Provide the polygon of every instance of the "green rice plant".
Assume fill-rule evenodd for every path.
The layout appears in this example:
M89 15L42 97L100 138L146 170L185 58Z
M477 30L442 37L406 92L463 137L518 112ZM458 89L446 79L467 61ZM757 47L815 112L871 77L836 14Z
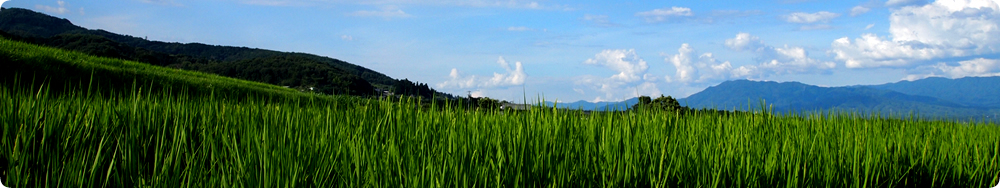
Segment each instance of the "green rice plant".
M130 186L323 187L338 186L361 187L477 187L492 186L623 187L774 187L966 187L987 186L997 180L1000 145L996 124L872 117L858 118L857 114L838 112L780 116L763 113L724 116L695 114L681 116L655 111L605 113L585 115L581 112L538 108L522 112L487 111L423 108L412 99L335 101L283 101L279 102L218 97L189 98L148 92L143 86L111 96L50 96L44 87L30 88L4 87L0 89L0 122L4 123L0 145L4 182L13 187L36 186Z

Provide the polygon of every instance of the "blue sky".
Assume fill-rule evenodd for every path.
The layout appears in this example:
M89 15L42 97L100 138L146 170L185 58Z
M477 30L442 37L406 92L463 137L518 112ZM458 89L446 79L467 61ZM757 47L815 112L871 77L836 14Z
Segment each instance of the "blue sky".
M404 78L428 84L438 90L463 96L470 91L473 95L517 101L526 93L530 101L540 95L551 101L618 101L642 95L685 97L727 80L741 79L803 82L823 86L878 84L936 76L952 78L1000 75L1000 0L945 0L831 1L796 0L746 1L656 1L436 0L387 0L365 1L313 0L14 0L3 3L3 7L25 8L68 19L83 27L171 42L193 42L310 53L339 59L373 69L395 78Z

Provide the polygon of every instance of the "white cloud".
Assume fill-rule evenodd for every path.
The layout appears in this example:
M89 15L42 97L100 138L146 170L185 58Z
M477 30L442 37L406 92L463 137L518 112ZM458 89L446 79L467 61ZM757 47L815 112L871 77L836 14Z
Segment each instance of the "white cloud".
M811 13L797 12L793 13L783 16L784 21L792 23L808 23L823 22L827 22L832 19L836 18L840 16L840 14L823 11L819 11L821 12Z
M994 59L977 58L972 60L962 61L958 62L958 65L951 65L944 63L939 63L935 65L931 65L920 67L917 70L926 70L924 73L907 75L904 79L907 80L914 80L929 77L940 76L954 78L958 78L974 76L974 77L991 76L1000 76L1000 60Z
M515 62L513 69L510 65L503 57L499 57L497 62L501 67L505 69L506 73L494 73L492 77L480 76L475 75L467 76L462 76L458 70L454 68L450 71L449 76L450 80L436 85L440 88L487 88L519 85L523 85L527 76L524 72L521 62Z
M832 62L826 62L810 58L805 50L800 47L790 47L786 45L783 47L769 47L759 56L759 60L763 60L763 62L758 68L766 69L772 73L770 74L784 74L807 73L811 73L822 72L830 69L835 68L836 64Z
M866 30L868 30L874 27L876 25L874 24L870 24L866 26L865 29Z
M859 5L854 7L850 10L850 16L857 16L868 12L872 9L871 8Z
M678 49L678 53L672 56L664 54L666 56L665 61L674 66L676 70L675 76L666 76L666 82L676 82L688 84L697 83L712 83L727 80L735 76L731 63L727 61L723 62L718 61L712 53L704 53L700 55L695 59L693 58L696 53L686 42Z
M921 48L897 42L883 39L874 34L864 34L861 38L857 38L852 42L847 37L839 38L833 42L831 52L836 60L844 61L847 68L895 67L901 67L910 66L914 61L923 60L928 60L935 57L945 56L945 52L940 49L928 48Z
M648 68L647 63L637 55L633 49L626 50L622 49L615 50L605 50L595 55L595 57L585 61L585 64L602 65L619 73L611 77L613 79L626 82L631 82L640 80L640 75L644 74Z
M352 41L354 40L353 36L347 35L342 35L341 38L342 40L347 41Z
M736 37L731 39L727 39L725 42L725 46L730 49L737 51L758 51L765 46L758 37L750 35L749 33L744 33L740 32L742 33L738 33Z
M694 16L690 8L682 7L672 7L669 9L655 9L650 11L640 12L635 14L636 16L643 17L648 22L663 22L668 20L673 17L685 17Z
M908 6L894 9L890 17L890 37L881 37L874 34L865 34L853 40L845 37L836 40L831 44L832 48L828 53L834 54L836 60L845 62L846 66L850 68L889 67L913 67L932 62L936 59L949 58L958 58L982 55L990 55L1000 53L1000 4L995 1L980 1L955 0L951 1L939 1L921 6Z
M380 17L385 19L400 18L404 18L412 16L408 14L402 10L397 7L393 6L386 6L379 10L362 10L353 12L347 15L363 17Z
M630 98L637 97L642 95L649 96L653 96L662 94L655 82L648 81L638 82L623 82L608 78L604 78L588 75L586 76L578 77L576 83L578 85L583 85L588 87L601 93L602 95L595 97L591 102L621 101Z
M959 65L955 66L949 66L945 64L941 63L933 67L935 67L942 71L943 75L949 76L953 78L957 78L971 76L1000 76L1000 60L992 59L979 58L977 59L963 61L959 62Z
M481 97L486 97L485 92L481 90L476 90L478 91L472 91L468 94L472 97L480 98Z
M620 101L628 98L637 97L636 94L644 95L661 94L655 83L657 77L646 73L649 68L647 62L640 58L633 49L608 49L596 54L594 58L587 59L584 63L591 65L599 65L609 69L616 73L609 77L601 77L588 75L577 78L576 84L587 86L602 93L604 95L595 98L592 102L609 101Z
M527 27L522 26L516 27L511 26L513 27L508 27L507 30L510 31L532 31L535 30Z
M683 82L691 82L693 75L697 73L692 65L691 61L691 57L693 50L686 42L678 49L678 54L667 58L664 60L674 65L676 71L675 78L666 77L667 82L672 82L676 81Z
M732 50L739 51L746 51L754 53L756 56L757 65L740 66L729 71L731 77L741 77L746 78L754 76L758 76L762 77L771 75L784 74L811 73L824 72L836 67L836 63L830 62L826 62L811 58L804 48L798 47L790 47L786 45L783 47L777 47L766 45L759 38L748 33L738 33L734 38L726 40L726 47ZM728 66L728 62L723 67L721 63L715 70L718 71L725 71L724 67ZM717 74L713 76L725 79L724 74Z
M54 7L43 5L36 5L36 9L39 9L48 12L56 14L63 14L69 12L69 11L66 7L66 3L63 1L57 1L57 3L58 7Z

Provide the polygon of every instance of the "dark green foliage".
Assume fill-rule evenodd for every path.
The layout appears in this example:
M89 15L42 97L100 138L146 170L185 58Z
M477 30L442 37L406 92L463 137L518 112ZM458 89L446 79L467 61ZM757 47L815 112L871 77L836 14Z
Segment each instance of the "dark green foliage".
M42 83L46 83L49 87L48 91L54 95L60 95L80 92L81 89L90 94L98 94L109 95L116 91L129 90L136 88L154 88L158 90L145 91L157 93L165 92L192 97L212 96L242 98L251 96L263 98L288 97L298 97L311 98L315 96L281 87L202 73L180 70L124 60L96 57L76 52L70 52L12 41L0 37L0 66L6 67L0 70L0 83L7 85L17 85L28 86ZM20 78L20 82L14 82Z
M639 102L631 107L631 109L636 110L650 110L654 109L659 110L670 112L680 113L681 114L685 113L690 110L687 107L681 106L677 100L670 96L665 96L661 95L660 97L651 100L649 96L641 96L638 98Z
M648 104L652 103L651 97L647 96L641 96L638 98L639 102L638 104Z
M342 70L319 63L302 56L290 55L292 56L278 56L252 59L213 64L207 67L205 72L210 72L219 74L228 77L239 78L283 86L293 86L316 92L330 94L369 95L374 94L374 89L370 84L359 77L347 73Z
M418 96L430 99L435 96L434 95L440 93L435 90L431 88L425 83L414 82L406 79L396 81L391 90L394 94L400 95L413 96Z
M49 37L69 31L80 30L85 30L84 28L73 25L68 19L62 19L38 13L30 10L18 8L7 8L0 12L0 30L7 31L12 34L31 37ZM30 24L23 24L25 23L32 23Z
M499 109L501 104L501 103L499 100L493 99L487 97L483 97L478 99L478 107L482 109Z

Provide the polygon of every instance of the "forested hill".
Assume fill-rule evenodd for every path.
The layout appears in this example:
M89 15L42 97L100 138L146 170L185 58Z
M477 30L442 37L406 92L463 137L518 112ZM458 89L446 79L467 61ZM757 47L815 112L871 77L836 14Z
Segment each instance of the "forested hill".
M451 96L426 87L426 85L408 81L402 82L370 69L336 59L303 53L293 53L243 47L219 46L196 43L173 43L147 40L143 38L117 34L102 30L91 30L74 25L67 19L58 18L21 8L5 8L0 13L0 35L6 38L59 48L77 51L100 56L139 61L156 65L204 72L302 89L312 88L316 91L331 94L341 94L364 95L375 93L375 88L391 90L398 88L419 88L427 93L417 93L424 96Z

